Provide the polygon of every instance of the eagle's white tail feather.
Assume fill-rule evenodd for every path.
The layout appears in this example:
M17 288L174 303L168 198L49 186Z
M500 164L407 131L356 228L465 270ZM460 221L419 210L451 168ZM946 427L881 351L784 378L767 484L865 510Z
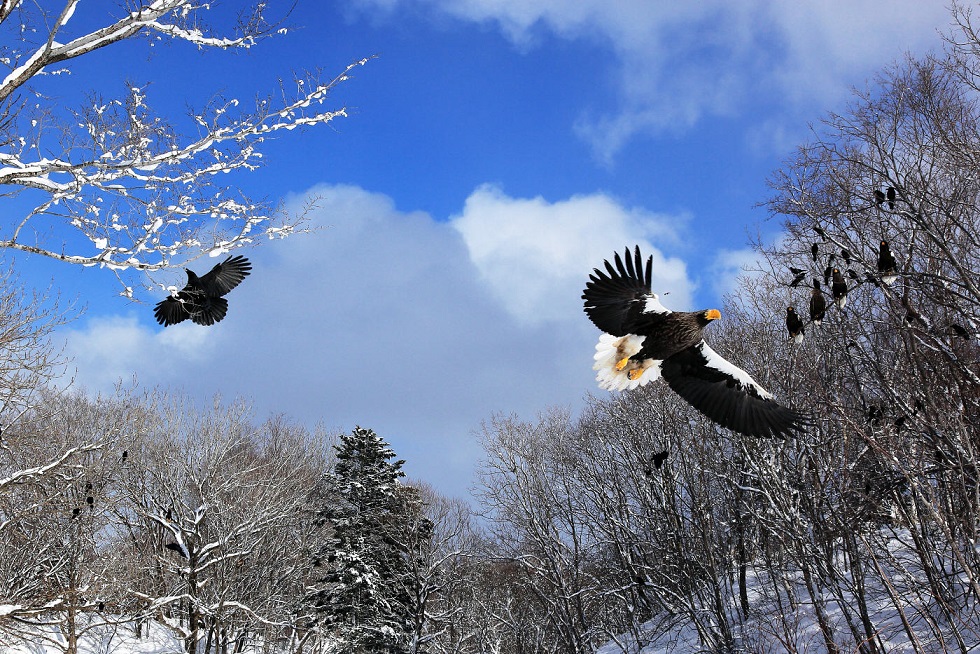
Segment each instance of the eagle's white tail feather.
M618 362L635 354L640 351L644 338L637 335L629 335L622 337L616 337L605 333L600 336L596 348L594 368L597 372L596 378L600 387L606 390L628 390L636 388L660 377L660 360L647 359L641 361L631 360L619 371L616 366ZM634 372L634 379L630 378L630 371L643 371L638 374Z

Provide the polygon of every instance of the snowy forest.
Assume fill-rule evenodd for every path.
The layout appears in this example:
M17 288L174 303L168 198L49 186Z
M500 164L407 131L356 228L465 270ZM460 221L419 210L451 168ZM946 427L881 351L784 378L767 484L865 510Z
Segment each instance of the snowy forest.
M897 62L821 124L772 177L764 209L783 226L778 240L755 243L759 263L743 274L710 338L713 344L783 401L807 413L812 425L791 439L753 439L719 428L660 383L617 394L595 393L580 412L545 407L536 418L488 415L481 436L485 454L472 498L455 499L404 476L399 456L368 422L342 435L309 428L281 415L260 420L246 401L217 398L205 408L172 391L124 389L98 397L56 384L65 362L48 340L71 312L7 271L0 289L0 650L39 645L68 654L165 636L188 652L520 654L692 651L729 652L971 652L980 647L980 372L977 333L980 320L980 40L967 11L953 10L959 29L940 54ZM296 85L296 93L236 114L226 102L203 108L194 139L154 118L139 92L78 114L75 139L46 123L45 107L18 100L41 70L146 30L215 49L245 47L276 29L256 13L219 38L190 27L201 7L177 0L155 0L123 21L61 45L55 38L77 3L51 15L19 2L0 2L0 22L36 20L35 39L3 54L16 64L0 87L0 183L34 198L21 223L2 227L0 247L113 270L126 297L141 293L130 272L153 288L152 274L216 250L222 253L302 229L302 220L214 185L213 167L247 172L266 132L342 119L343 109L315 109L347 75ZM27 224L42 224L55 235L51 244L24 243ZM786 336L787 306L804 318L803 341ZM845 286L846 304L830 297L835 268ZM814 296L826 297L827 311L818 322L808 309ZM884 241L895 259L894 270L879 263ZM64 157L41 156L53 143Z

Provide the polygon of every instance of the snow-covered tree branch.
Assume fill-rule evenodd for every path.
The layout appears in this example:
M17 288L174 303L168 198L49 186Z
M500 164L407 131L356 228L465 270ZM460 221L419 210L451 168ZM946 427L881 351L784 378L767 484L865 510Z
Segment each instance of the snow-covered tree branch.
M84 1L24 3L11 0L0 4L0 76L8 69L0 85L0 196L17 197L16 208L0 225L0 247L50 257L72 264L106 267L116 272L128 297L140 279L122 271L141 271L148 275L205 254L216 256L265 238L283 238L301 228L303 216L287 216L274 204L253 199L236 188L218 183L219 173L248 172L260 167L263 143L271 137L296 128L322 125L347 114L344 108L326 105L330 92L367 59L354 62L338 75L302 74L253 100L216 96L184 117L161 115L154 110L148 86L127 81L117 97L92 94L70 109L50 96L61 75L71 73L75 60L99 49L118 47L121 42L145 36L151 44L163 40L203 49L249 49L283 28L268 19L268 6L260 2L239 17L233 28L203 28L205 18L221 10L192 0L146 0L131 4L114 17L106 4Z

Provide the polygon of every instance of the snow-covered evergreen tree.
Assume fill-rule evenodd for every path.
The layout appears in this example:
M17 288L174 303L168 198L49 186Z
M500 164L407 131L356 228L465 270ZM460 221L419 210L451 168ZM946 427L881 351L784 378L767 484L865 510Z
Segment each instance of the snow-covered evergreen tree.
M416 577L411 573L409 554L410 531L415 523L411 511L417 511L417 504L406 500L407 489L398 482L404 461L395 459L395 454L388 444L372 430L357 427L350 433L342 436L336 448L336 464L332 482L337 501L321 513L333 530L333 540L324 546L320 559L327 569L311 599L321 618L322 625L337 639L336 653L382 652L397 653L409 652L411 640L409 634L413 623Z

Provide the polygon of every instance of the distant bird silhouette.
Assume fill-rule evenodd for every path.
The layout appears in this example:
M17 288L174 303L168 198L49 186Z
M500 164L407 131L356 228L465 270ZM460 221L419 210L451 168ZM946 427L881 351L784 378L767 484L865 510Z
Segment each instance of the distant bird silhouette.
M76 507L72 509L72 517L73 519L78 517L80 513L81 510L77 507Z
M845 271L849 278L855 281L859 281L859 277L856 272L853 269L849 268Z
M184 551L180 544L175 542L165 545L166 549L173 551L180 555L182 557L186 559L188 555Z
M877 189L873 192L875 204L880 205L885 201L886 197L885 193Z
M897 195L895 187L889 186L886 190L886 196L888 201L889 209L894 209L894 204Z
M968 331L961 325L956 323L950 323L949 328L954 335L964 339L969 339L970 335Z
M879 248L879 253L877 263L877 268L882 280L885 284L891 285L897 280L897 263L891 251L887 241L881 240Z
M826 232L820 227L816 225L815 224L814 229L814 230L823 240L827 240Z
M831 289L833 298L839 309L843 309L846 303L848 289L845 281L839 270L835 268L832 273L833 279L833 283Z
M238 255L229 258L213 267L209 272L200 277L192 271L185 268L188 279L187 285L174 296L167 297L156 305L154 315L158 323L165 326L177 324L189 318L196 324L208 326L220 321L225 317L229 303L222 297L238 285L251 272L251 264L244 256Z
M651 461L656 469L661 469L668 457L669 453L669 449L664 449L662 452L654 453L651 457Z
M824 285L829 286L833 270L833 266L827 266L823 273Z
M827 304L826 299L821 289L819 280L813 279L813 289L809 306L809 313L811 322L816 325L820 325L825 315Z
M806 271L791 267L790 269L794 274L794 279L790 283L790 287L796 287L803 282L807 274Z
M873 424L877 424L880 420L883 414L883 412L880 406L876 404L872 404L866 411L865 415L867 422Z
M819 252L819 246L817 243L813 243L811 247L811 253L813 261L816 262L818 258Z
M123 461L126 461L128 457L128 451L124 450L122 453L121 457Z
M786 323L787 328L790 337L794 342L799 343L803 341L804 335L804 324L801 318L796 312L794 307L791 306L787 308Z
M845 265L850 265L851 257L850 252L846 249L842 249L841 251L841 255L845 263Z
M86 502L89 506L91 509L94 505L94 497L90 495L86 497Z

